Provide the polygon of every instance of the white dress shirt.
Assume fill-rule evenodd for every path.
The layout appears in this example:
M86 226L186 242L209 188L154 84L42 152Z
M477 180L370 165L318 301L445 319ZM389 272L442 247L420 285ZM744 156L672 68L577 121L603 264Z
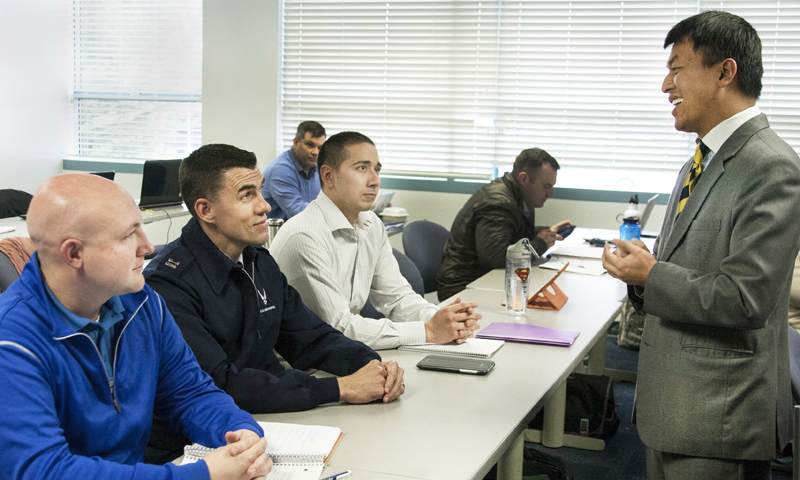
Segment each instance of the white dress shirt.
M360 212L355 225L350 224L342 212L322 191L305 210L285 223L279 231L269 249L287 278L289 284L299 291L305 304L324 320L352 339L360 341L377 350L395 348L401 345L425 343L424 322L430 319L438 309L416 293L402 275L393 254L383 223L372 211ZM388 318L378 319L364 318L358 314L369 298L376 309Z
M702 140L705 145L710 149L704 158L702 168L706 169L708 165L723 144L738 128L751 119L760 114L760 109L756 106L752 106L736 114L721 122L711 129Z

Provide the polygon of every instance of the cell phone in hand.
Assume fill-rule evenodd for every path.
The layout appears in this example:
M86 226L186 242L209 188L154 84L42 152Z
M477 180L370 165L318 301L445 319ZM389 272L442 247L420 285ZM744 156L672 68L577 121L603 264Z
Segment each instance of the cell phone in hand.
M489 360L485 360L452 356L428 355L418 362L417 367L424 370L431 370L476 375L486 375L494 368L495 362Z
M575 227L574 225L568 225L561 228L561 229L557 231L558 234L565 238L571 234L574 231Z

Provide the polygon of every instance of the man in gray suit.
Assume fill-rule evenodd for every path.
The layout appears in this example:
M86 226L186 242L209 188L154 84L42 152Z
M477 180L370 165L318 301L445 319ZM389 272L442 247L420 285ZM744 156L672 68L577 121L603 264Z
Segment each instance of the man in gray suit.
M739 16L711 10L679 22L667 35L664 47L672 46L662 90L674 105L675 129L696 133L702 141L694 158L681 169L653 255L639 241L615 241L615 252L606 244L602 262L610 274L628 284L630 299L647 313L640 354L635 416L639 433L647 449L648 479L770 479L770 459L791 440L791 404L786 320L792 266L800 237L800 157L777 135L755 105L761 90L761 42L752 26Z

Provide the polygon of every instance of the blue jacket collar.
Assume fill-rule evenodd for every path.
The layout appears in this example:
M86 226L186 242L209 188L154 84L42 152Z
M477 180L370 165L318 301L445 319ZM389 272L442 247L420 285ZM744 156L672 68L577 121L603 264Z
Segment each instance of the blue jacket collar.
M49 300L43 284L40 266L38 260L38 252L34 252L24 269L17 282L21 282L21 286L26 290L31 293L40 307L40 318L52 332L54 338L60 338L75 334L76 330L66 325L62 320L54 305ZM147 299L149 294L153 294L149 287L145 286L143 290L133 293L119 296L124 310L125 321L130 320L131 315L136 312Z
M192 218L182 229L181 242L183 246L189 250L215 294L219 294L227 282L233 270L242 269L239 265L220 250L209 238L196 219ZM262 247L246 246L242 255L244 265L248 267L253 263L258 270L256 259L259 249L266 250Z

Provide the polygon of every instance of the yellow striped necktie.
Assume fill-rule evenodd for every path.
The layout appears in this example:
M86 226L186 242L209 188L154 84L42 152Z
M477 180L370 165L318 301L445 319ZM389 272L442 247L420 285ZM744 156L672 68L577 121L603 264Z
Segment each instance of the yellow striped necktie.
M681 213L702 172L702 165L703 159L710 149L699 140L697 146L691 171L689 173L680 194L680 198L678 207L676 217Z

